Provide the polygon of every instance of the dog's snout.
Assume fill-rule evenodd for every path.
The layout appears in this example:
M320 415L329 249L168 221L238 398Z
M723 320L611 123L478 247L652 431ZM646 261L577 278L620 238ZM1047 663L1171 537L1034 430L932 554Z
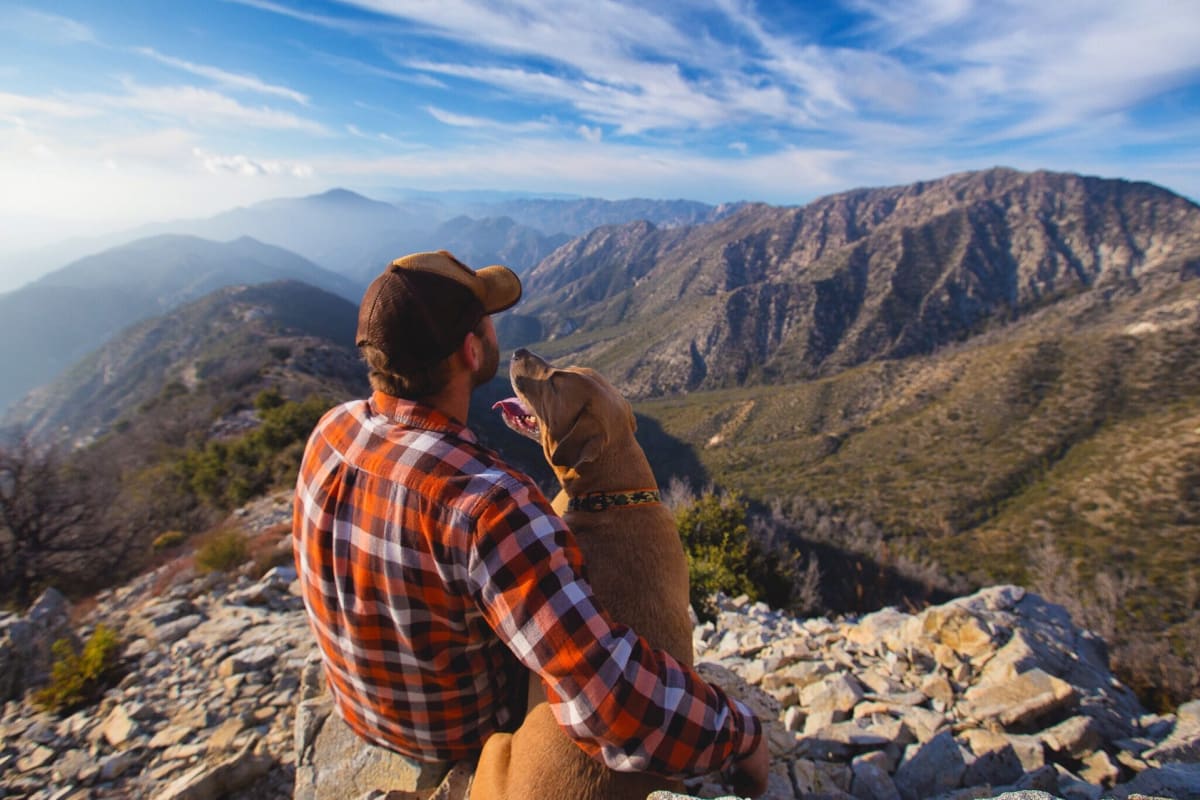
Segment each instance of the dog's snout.
M528 358L531 354L528 350L522 347L515 350L512 355L512 359L516 360Z

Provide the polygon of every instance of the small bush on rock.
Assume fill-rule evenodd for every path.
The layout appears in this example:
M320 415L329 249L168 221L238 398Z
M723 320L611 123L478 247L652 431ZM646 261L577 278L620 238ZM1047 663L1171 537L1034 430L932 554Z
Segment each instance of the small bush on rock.
M711 607L711 597L718 592L733 595L746 594L757 600L757 592L747 572L750 554L748 527L746 523L746 505L738 495L719 496L708 492L691 504L677 510L676 520L689 565L691 605L702 618L715 617L715 608Z
M708 489L698 497L675 484L667 489L667 503L674 511L679 532L689 564L690 602L700 619L715 619L717 611L712 598L718 592L731 596L746 595L753 601L761 600L776 608L792 608L800 604L818 605L820 570L815 561L809 561L807 570L802 568L803 560L800 555L772 541L769 531L750 515L749 504L739 492L719 493L714 489Z
M227 572L239 567L250 558L249 546L245 536L240 531L230 528L225 528L212 533L198 548L196 554L196 565L204 572L222 571Z
M160 553L166 550L176 547L184 542L186 536L182 531L172 530L163 533L154 539L152 543L153 552Z
M114 630L103 624L99 624L80 652L69 638L59 639L52 645L52 651L56 659L52 667L50 684L35 694L35 702L50 711L59 712L71 711L92 702L110 685L115 681L119 659L120 641Z

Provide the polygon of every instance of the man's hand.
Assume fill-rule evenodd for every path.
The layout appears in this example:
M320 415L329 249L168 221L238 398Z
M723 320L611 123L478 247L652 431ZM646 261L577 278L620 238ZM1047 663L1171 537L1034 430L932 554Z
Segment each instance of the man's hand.
M767 738L764 732L760 739L757 747L749 754L734 761L728 772L728 779L732 787L739 796L758 797L766 792L770 765Z

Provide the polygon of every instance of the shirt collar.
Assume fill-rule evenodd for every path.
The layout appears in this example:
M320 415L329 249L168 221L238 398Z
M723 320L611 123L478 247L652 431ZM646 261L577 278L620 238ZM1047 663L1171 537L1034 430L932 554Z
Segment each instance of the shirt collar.
M475 434L467 427L433 407L419 402L394 396L378 391L374 391L368 403L370 414L386 416L393 421L407 426L454 436L472 444L479 444Z

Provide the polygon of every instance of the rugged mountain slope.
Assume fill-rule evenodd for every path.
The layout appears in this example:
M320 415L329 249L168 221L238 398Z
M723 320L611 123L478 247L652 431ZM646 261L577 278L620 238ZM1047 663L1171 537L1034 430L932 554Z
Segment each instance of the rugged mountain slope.
M1200 577L1200 208L1155 186L1067 175L992 170L903 187L845 193L794 210L755 206L714 224L666 231L639 223L600 229L561 248L528 278L524 339L553 358L599 367L638 397L637 411L662 427L650 456L659 473L734 488L775 509L772 518L803 549L827 542L924 575L960 575L979 586L1002 579L1040 585L1110 639L1123 676L1147 692L1193 691L1200 632L1196 587Z
M254 395L266 388L277 388L287 397L299 399L311 394L351 396L366 392L365 373L353 344L358 309L351 302L300 282L286 281L259 285L227 287L166 314L132 326L72 367L60 378L30 394L6 415L5 425L27 430L40 441L90 441L118 427L124 431L159 417L169 417L173 428L186 419L201 426L185 433L201 441L214 417L232 409L248 406Z
M531 273L522 314L538 317L542 329L531 338L561 339L549 348L603 368L636 396L814 377L872 360L921 354L1080 293L1138 292L1152 284L1167 292L1175 282L1200 270L1200 207L1152 185L1043 172L1029 174L997 169L900 187L856 191L824 198L802 208L745 207L725 220L690 228L664 230L644 223L601 228L562 247Z
M188 236L166 235L141 240L76 261L21 289L0 296L0 387L0 410L48 380L127 325L158 314L224 286L288 279L301 280L357 302L362 292L355 283L327 271L293 253L246 238L220 243Z
M775 519L805 553L825 543L891 565L915 578L962 576L975 587L1001 580L1020 581L1070 606L1077 619L1109 640L1118 673L1155 705L1199 691L1200 606L1200 359L1200 279L1191 279L1166 296L1146 291L1117 303L1097 295L1066 301L1072 309L1045 308L1022 321L919 357L875 361L808 381L665 396L637 404L638 413L655 420L666 434L650 455L662 474L710 480L774 507ZM703 467L700 476L687 462L695 457Z

